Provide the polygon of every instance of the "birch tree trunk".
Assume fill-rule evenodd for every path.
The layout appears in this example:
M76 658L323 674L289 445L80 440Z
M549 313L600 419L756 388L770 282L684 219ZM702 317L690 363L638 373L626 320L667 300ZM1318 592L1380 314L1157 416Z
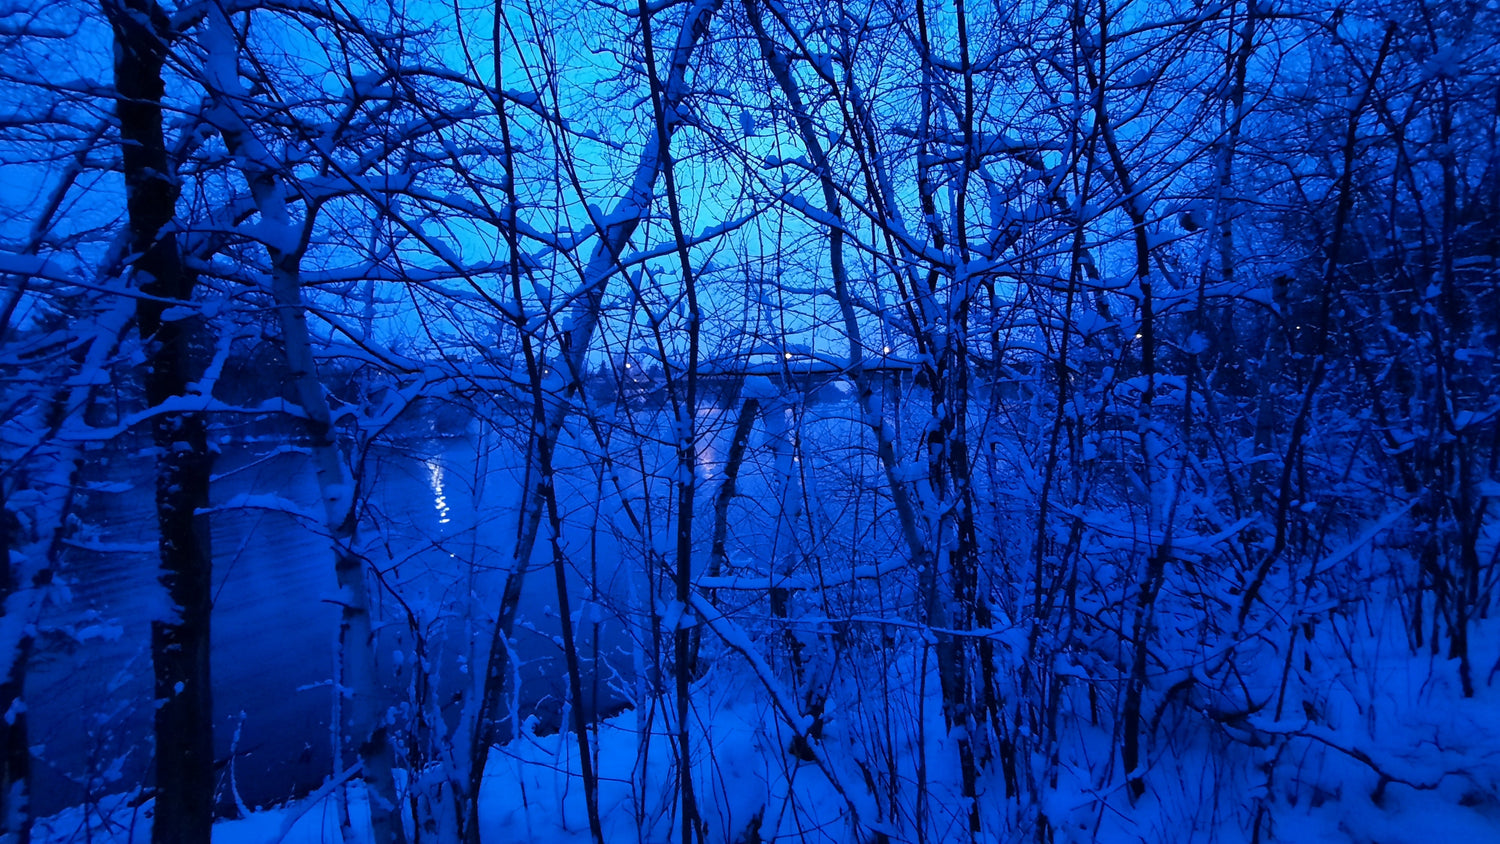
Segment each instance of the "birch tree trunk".
M334 693L344 697L342 730L358 751L368 792L372 840L380 844L399 844L406 839L394 775L395 763L389 728L380 709L370 594L363 561L354 548L357 536L357 486L335 437L329 405L314 356L300 280L300 265L312 226L313 215L296 225L287 209L286 188L272 156L237 111L237 102L245 97L237 72L239 42L228 18L220 7L210 9L204 39L208 54L207 75L214 104L208 116L239 163L261 218L257 230L270 259L270 284L293 389L309 441L340 594L339 686Z
M12 442L18 454L40 456L50 481L32 486L42 493L42 504L31 509L32 537L24 536L7 505L4 485L0 482L0 632L0 714L7 716L0 730L0 842L29 843L34 819L31 809L31 755L24 690L43 590L52 583L54 564L72 501L72 479L83 453L80 444L47 446L64 426L71 424L94 396L95 388L68 377L62 386L39 398L28 413L15 413L8 422L20 436ZM105 133L109 121L102 121L77 145L30 228L20 254L36 255L59 217L59 211ZM69 360L74 373L103 370L128 328L134 306L123 296L92 318L90 337L83 349ZM0 304L0 345L12 339L12 319L32 280L30 276L5 274L5 295ZM117 278L125 244L117 238L99 275ZM6 472L19 487L19 463L8 466Z
M27 664L35 646L35 632L47 590L51 587L64 540L68 536L80 468L84 459L83 438L58 438L59 434L77 427L96 390L91 379L68 378L64 385L20 418L10 420L18 429L35 433L17 443L21 452L37 455L41 468L30 475L29 490L35 492L31 506L12 505L25 512L32 527L28 536L14 536L9 518L0 527L0 542L5 568L0 586L0 652L6 659L4 682L0 687L0 714L8 714L0 744L0 766L4 767L3 791L0 795L0 841L28 842L33 819L30 808L31 753L24 693ZM92 337L79 358L75 372L104 371L130 327L135 305L122 295L96 319ZM0 513L6 513L4 501L0 499Z

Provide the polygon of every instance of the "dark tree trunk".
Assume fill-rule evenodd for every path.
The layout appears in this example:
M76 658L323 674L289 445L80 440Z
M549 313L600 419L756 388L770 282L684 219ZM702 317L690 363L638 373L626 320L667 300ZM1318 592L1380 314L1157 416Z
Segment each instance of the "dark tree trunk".
M160 579L174 612L152 621L151 647L155 679L156 799L152 839L155 844L197 844L210 840L213 804L212 718L210 672L210 548L206 517L197 512L207 505L211 465L204 415L196 412L172 411L156 415L153 434L157 455L156 505L159 529ZM161 102L164 94L162 67L167 53L168 19L154 0L101 0L115 36L114 68L134 271L144 294L137 307L137 320L147 355L146 398L154 408L184 394L195 373L191 320L163 319L167 308L190 301L197 277L183 263L175 236L170 230L178 192L164 145Z
M29 805L30 783L30 755L25 707L21 705L25 670L33 644L32 636L23 635L18 643L8 671L0 680L0 715L6 716L0 723L0 839L26 844L30 841L31 815ZM0 486L0 620L6 615L8 601L18 587L10 556L12 537L9 515L5 508L4 489Z

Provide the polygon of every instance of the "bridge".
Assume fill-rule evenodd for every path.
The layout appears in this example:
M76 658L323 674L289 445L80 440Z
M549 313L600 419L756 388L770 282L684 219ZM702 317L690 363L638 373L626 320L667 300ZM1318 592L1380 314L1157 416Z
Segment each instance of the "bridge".
M830 401L842 399L851 389L848 359L796 350L777 350L706 359L697 366L699 395L714 397L725 406L737 402L750 378L765 378L778 393L798 392L811 401ZM644 363L634 359L619 361L606 378L612 377L612 398L632 403L651 404L665 399L666 380L658 360L653 358ZM916 360L887 353L865 358L862 362L863 373L874 379L876 389L888 392L923 385L921 366ZM999 379L975 371L976 381L997 385L1005 394L1018 394L1030 366L1019 366Z

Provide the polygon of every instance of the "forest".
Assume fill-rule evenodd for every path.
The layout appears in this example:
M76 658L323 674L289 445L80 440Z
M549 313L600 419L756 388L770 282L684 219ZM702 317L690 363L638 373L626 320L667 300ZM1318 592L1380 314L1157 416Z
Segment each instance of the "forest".
M1357 842L1500 841L1500 258L1500 1L1481 0L0 0L0 843L493 844L497 842Z

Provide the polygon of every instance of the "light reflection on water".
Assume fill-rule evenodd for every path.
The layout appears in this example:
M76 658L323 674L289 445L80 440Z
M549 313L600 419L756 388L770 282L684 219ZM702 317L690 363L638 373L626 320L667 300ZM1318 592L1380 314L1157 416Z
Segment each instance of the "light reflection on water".
M695 444L695 468L700 480L713 480L721 469L724 456L720 454L718 438L711 433L714 429L722 429L726 424L732 428L734 421L730 413L714 405L699 406L696 412L696 424L699 428L699 436ZM708 429L710 433L704 436L704 429Z
M451 520L449 507L444 486L444 470L441 462L436 459L429 459L424 461L428 472L428 483L433 495L435 509L438 516L438 524L443 525L449 524Z
M706 438L697 445L696 462L697 469L702 479L707 480L713 479L720 464L720 458L712 439Z

